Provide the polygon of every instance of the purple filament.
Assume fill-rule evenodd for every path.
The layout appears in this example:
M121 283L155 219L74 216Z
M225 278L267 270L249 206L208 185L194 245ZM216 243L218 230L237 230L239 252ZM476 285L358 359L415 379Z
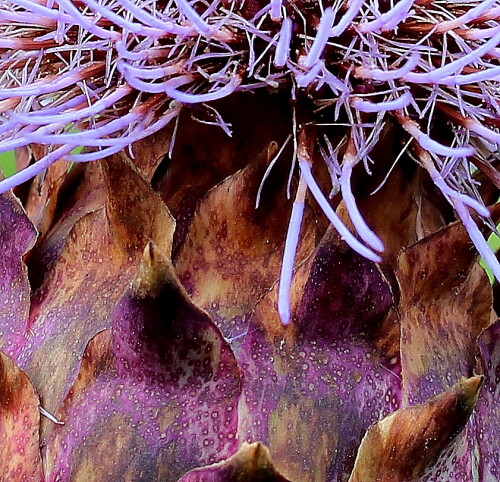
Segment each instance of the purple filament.
M29 24L47 27L53 27L55 22L54 20L47 18L43 16L38 16L28 12L18 12L8 11L2 10L4 11L0 11L0 19L4 23Z
M405 20L408 15L410 8L414 5L414 0L400 0L392 9L385 13L375 20L359 25L359 30L364 33L375 32L379 32L385 30L389 30L395 27L399 23Z
M0 90L0 99L4 99L14 97L26 97L56 92L60 90L75 84L83 79L82 74L87 67L83 68L74 69L62 75L57 76L51 80L44 79L28 85Z
M134 142L153 134L167 125L170 121L178 116L180 108L178 107L169 111L152 124L145 129L139 128L135 129L133 134L126 137L115 139L119 142L117 144L102 150L96 152L73 154L65 157L68 161L77 162L88 162L102 159L119 151Z
M315 39L307 55L301 65L307 69L309 69L317 63L321 56L329 39L331 30L335 17L335 13L332 8L327 8L322 15Z
M277 67L281 67L285 66L288 60L289 56L290 47L292 31L292 21L288 17L283 20L280 32L278 41L275 52L274 65Z
M453 74L467 66L476 62L484 55L499 45L500 41L500 31L496 35L480 46L474 49L469 53L436 69L427 72L419 73L411 72L406 74L403 78L403 80L414 83L438 83L444 78Z
M58 10L46 7L35 2L31 0L11 0L11 3L25 8L25 9L34 13L37 13L47 18L70 25L74 25L75 23L70 15L62 13Z
M167 86L174 83L176 87L178 86L185 85L193 81L193 77L190 75L179 76L174 79L170 79L163 82L157 83L145 82L137 78L134 74L134 70L126 63L120 60L117 64L117 69L124 77L127 83L135 89L144 92L152 93L155 94L167 92Z
M448 85L452 86L469 84L477 82L492 81L500 81L500 66L498 66L478 71L478 72L467 74L462 74L451 76L446 77L441 79L438 83L444 85Z
M206 23L194 9L187 0L175 0L178 8L187 19L191 22L193 26L200 34L210 37L213 32L212 27Z
M299 160L300 169L308 188L311 192L327 217L345 242L355 251L364 257L374 262L378 263L382 261L379 255L378 255L357 240L344 224L335 212L321 191L314 178L311 171L311 167L308 161L303 160Z
M330 36L335 37L339 36L351 25L354 18L358 15L359 11L365 0L351 0L349 3L349 7L344 15L336 25L331 29Z
M475 152L474 148L470 146L460 147L452 147L446 146L430 138L429 135L423 133L417 123L413 121L403 122L403 126L407 131L418 143L425 150L433 153L439 155L454 157L463 157L472 156Z
M11 112L11 117L17 119L17 118L31 124L45 124L47 119L52 119L52 117L62 112L76 107L83 103L88 102L88 98L84 93L70 98L66 101L49 108L49 104L41 109L34 111L34 114L20 114L16 112ZM104 88L98 88L90 96L90 98L97 97L103 92ZM45 121L36 122L39 119L45 119ZM35 113L39 111L39 114Z
M413 98L410 92L406 91L400 96L395 99L376 103L364 100L360 98L356 97L352 99L351 104L355 109L361 112L370 113L385 112L403 109L411 103Z
M270 11L270 15L272 20L274 21L278 21L281 19L281 15L282 1L280 0L271 0L270 3L271 8Z
M500 144L500 133L492 130L488 128L483 125L478 121L471 119L467 124L467 128L481 137L488 140L493 143Z
M110 31L102 28L96 25L96 21L81 14L81 12L72 4L71 0L58 0L58 4L66 11L73 20L72 23L76 23L89 32L98 37L103 39L107 39L115 41L121 39L121 34L115 31Z
M383 252L384 246L380 239L367 225L357 207L351 187L351 175L354 162L348 158L344 157L340 179L340 184L342 192L342 197L345 203L346 208L350 218L355 228L362 239L371 247L376 251Z
M480 202L467 195L457 192L447 185L441 174L434 165L429 156L424 162L424 166L429 173L435 185L440 189L444 196L451 200L451 205L455 201L461 204L466 205L475 210L480 215L484 217L489 217L490 215L489 211L486 206Z
M15 136L8 140L0 143L0 152L4 152L12 150L28 145L31 141L27 137L35 130L36 126L26 125L21 131L17 132ZM41 134L47 135L63 127L63 125L51 125L47 126L44 126L36 130Z
M496 0L485 0L475 7L471 8L469 11L453 20L446 21L439 24L436 30L439 34L462 26L465 24L474 20L486 11L493 5L498 1Z
M141 24L128 21L123 17L113 12L108 8L94 0L84 0L82 1L101 16L108 19L116 25L134 34L152 37L161 37L166 33L161 29L154 29L150 27L146 27Z
M470 40L481 40L485 39L490 38L500 31L500 26L493 27L481 29L469 29L464 33L464 37Z
M170 65L168 65L161 67L137 67L126 63L126 68L127 74L132 75L137 78L141 79L156 80L171 76L177 74L181 73L181 67L179 62L175 62Z
M420 56L417 52L413 52L407 62L401 67L397 69L390 70L374 69L369 69L364 67L356 69L356 76L367 79L371 79L381 81L386 81L395 80L403 78L411 72L418 64L420 60Z
M302 179L301 178L297 195L292 207L292 211L285 242L278 291L278 311L282 324L286 326L290 323L291 319L290 300L290 295L295 259L299 241L300 232L304 210L304 199L300 199Z
M0 194L4 193L9 190L31 179L43 171L55 162L70 152L72 148L68 146L62 146L48 154L33 164L9 177L1 181L0 182Z
M384 20L383 26L381 30L384 32L392 30L397 27L398 24L403 22L409 16L411 8L415 2L415 0L401 0L395 5L396 6L384 15L388 15Z
M233 93L241 82L240 77L233 76L229 82L218 90L202 94L193 94L180 91L170 85L166 86L165 91L169 97L182 103L192 104L212 101L223 98Z
M135 3L128 0L120 0L120 4L130 12L138 20L149 26L160 29L166 33L174 35L187 35L193 30L191 27L179 25L172 20L163 20L151 15L143 8L138 7Z
M42 114L14 114L12 118L25 124L35 124L39 125L61 123L65 124L97 115L104 110L112 106L131 92L131 89L127 84L119 87L114 91L109 94L104 96L93 104L87 107L62 113L51 114L44 110ZM81 103L81 99L80 101L77 105Z
M323 66L323 62L319 61L307 72L296 75L296 81L298 86L302 88L306 88L308 86L317 79L317 77Z
M43 128L33 133L27 134L26 137L30 143L57 144L67 143L74 146L85 145L91 146L100 145L92 142L94 139L97 142L105 142L110 140L105 139L101 139L101 137L109 135L129 126L131 123L140 119L141 114L133 111L128 114L110 121L106 121L98 126L87 131L70 133L56 134L51 134L39 133Z
M466 207L460 201L453 201L452 203L471 240L481 256L483 257L487 265L491 270L497 280L500 280L500 265L498 260L481 233Z
M465 157L474 155L475 151L473 147L469 146L463 147L452 147L446 146L432 139L426 134L420 133L417 140L420 146L429 151L436 154L446 156Z

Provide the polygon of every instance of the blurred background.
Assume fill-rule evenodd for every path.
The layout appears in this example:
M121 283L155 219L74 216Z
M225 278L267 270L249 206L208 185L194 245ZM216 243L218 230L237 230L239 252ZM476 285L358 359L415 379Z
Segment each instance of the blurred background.
M0 153L0 168L6 178L11 175L15 172L15 158L14 151L8 151L10 152Z

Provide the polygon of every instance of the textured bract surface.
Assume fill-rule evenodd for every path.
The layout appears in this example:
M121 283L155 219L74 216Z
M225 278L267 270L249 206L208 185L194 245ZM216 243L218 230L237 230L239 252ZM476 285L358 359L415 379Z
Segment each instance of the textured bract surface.
M473 213L488 221L489 213L470 176L471 169L481 169L498 187L499 179L490 154L500 142L498 89L499 81L498 47L500 39L499 0L437 1L401 0L397 2L366 0L313 2L284 0L227 2L116 0L58 1L45 5L27 1L4 1L0 6L0 88L0 152L39 143L37 160L0 183L1 192L22 184L62 159L84 163L109 157L162 130L170 134L169 154L173 152L180 119L186 111L203 124L219 126L219 134L233 135L233 124L211 102L223 99L233 103L239 92L272 92L294 111L284 123L296 149L291 164L298 162L303 188L297 192L310 191L330 221L354 250L377 263L385 245L361 215L352 189L354 168L359 165L371 173L380 139L395 127L400 153L409 150L418 164L425 169L465 226L473 242L499 280L500 266L478 229ZM352 225L360 240L349 234L331 210L312 167L314 158L329 170L332 192L340 191ZM288 258L285 251L284 272L291 272L302 215L296 213L287 235ZM45 228L54 206L47 202L44 209L35 209L37 227ZM45 192L59 188L60 175L44 185ZM189 218L194 208L193 200L181 210ZM188 188L177 188L169 194L195 194ZM265 106L258 121L267 124ZM281 313L283 323L289 323L288 314ZM253 148L235 149L247 155ZM188 186L204 183L188 180ZM279 297L287 297L288 285ZM288 274L281 282L290 285Z
M0 0L0 152L17 149L17 173L0 181L0 407L0 479L40 481L363 481L367 480L463 482L498 479L500 329L494 307L500 306L498 282L492 287L477 261L481 255L500 281L500 264L485 240L500 219L498 159L500 140L500 0L324 0L221 0Z
M315 224L318 207L311 198L306 200L307 223L302 227L298 263L290 290L291 324L283 327L277 309L280 248L291 207L281 175L267 178L259 209L253 208L261 177L277 146L270 145L246 167L232 166L233 174L191 191L197 195L196 209L186 219L180 210L177 229L167 204L180 205L162 189L170 169L160 169L163 150L138 147L135 169L126 154L82 168L80 175L63 179L72 186L69 198L56 189L59 206L47 231L35 241L35 229L14 196L5 196L1 206L5 240L13 245L5 256L6 276L23 281L22 310L3 315L3 345L17 348L3 355L4 389L0 395L3 447L0 463L4 470L26 475L27 480L294 480L354 481L377 477L387 480L472 481L475 473L497 478L499 462L496 448L499 332L492 306L492 291L463 225L452 221L445 201L405 163L376 194L380 209L373 209L371 191L361 182L355 186L362 215L372 220L392 246L380 266L353 251L321 217ZM390 192L399 186L402 202L390 204ZM172 262L172 241L178 228L178 249ZM34 190L23 202L37 205ZM345 217L345 204L335 207L340 218ZM281 193L281 202L273 202L273 192ZM48 411L40 419L38 404ZM28 279L33 287L30 304Z

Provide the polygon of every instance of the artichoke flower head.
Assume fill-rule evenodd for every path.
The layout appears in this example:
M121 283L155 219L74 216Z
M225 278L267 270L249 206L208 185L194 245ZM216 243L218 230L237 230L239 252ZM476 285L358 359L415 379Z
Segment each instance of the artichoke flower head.
M495 480L500 478L498 388L500 329L494 307L495 291L477 260L481 255L496 279L500 279L500 264L485 239L499 221L497 156L500 143L500 3L496 0L444 1L172 0L8 0L0 2L0 153L16 149L17 173L0 181L0 237L3 250L0 283L0 437L0 466L7 480L358 481L440 481Z

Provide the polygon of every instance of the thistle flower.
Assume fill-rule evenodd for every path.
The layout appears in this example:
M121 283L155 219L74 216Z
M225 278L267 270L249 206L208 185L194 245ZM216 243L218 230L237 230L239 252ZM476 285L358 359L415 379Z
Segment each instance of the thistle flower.
M384 245L362 218L351 190L351 171L361 162L369 173L372 163L371 152L386 125L400 126L412 142L407 146L418 164L427 170L466 227L474 244L499 279L500 266L470 215L475 212L488 223L489 213L480 198L471 177L471 169L489 163L492 150L500 143L498 90L500 77L499 52L500 33L498 0L462 2L419 2L403 0L395 4L359 0L320 3L271 1L267 2L138 1L64 0L45 3L20 0L1 2L1 113L0 152L34 143L49 147L44 157L0 184L3 192L40 173L59 158L76 163L102 159L159 130L176 119L181 109L192 104L204 104L243 90L288 90L296 118L292 127L295 149L292 170L298 160L300 179L286 244L279 301L282 322L289 323L289 292L305 194L309 190L335 228L355 251L378 263ZM340 190L359 240L336 215L310 170L321 158L330 168L333 190ZM342 126L343 134L332 140L327 127ZM216 111L215 122L230 135L230 129ZM73 152L78 145L89 148L80 153Z
M10 477L42 479L42 464L49 480L109 480L110 476L177 480L221 479L244 470L283 479L362 480L372 473L382 480L408 480L422 475L427 480L463 480L474 472L498 476L498 454L494 452L495 397L499 324L492 325L491 291L470 250L469 238L500 281L500 265L483 237L484 227L495 230L483 189L500 185L493 160L500 144L500 22L500 1L355 0L311 1L99 0L0 0L0 152L39 144L44 152L32 164L0 182L0 194L38 176L56 210L49 234L35 242L36 232L14 196L4 194L0 210L2 243L8 247L19 230L19 242L7 253L0 296L11 312L1 312L0 348L17 364L0 355L0 376L12 399L15 386L22 386L21 403L7 405L5 419L25 420L24 426L8 425L7 439L20 446L18 457L5 464ZM191 224L183 227L182 210L175 217L187 236L173 246L174 223L151 178L161 177L160 160L145 174L141 140L167 132L169 146L161 147L159 157L170 155L187 134L182 122L186 114L218 127L225 136L239 136L224 114L223 101L237 98L241 91L258 98L286 98L291 107L285 139L223 181L200 194ZM422 195L423 189L391 191L401 160L413 160L419 173L428 177L463 225L443 222L441 204L428 216L431 236L406 236L403 219L409 216L410 232L422 226L410 197ZM88 164L67 205L48 169L58 160ZM266 188L277 186L271 220L255 220L248 207L255 213L266 203ZM236 293L247 301L239 305L225 283L241 275L249 284ZM268 274L254 273L249 259L262 249ZM100 448L111 446L115 436L124 454L88 449L88 441ZM226 258L241 260L225 272L223 252L232 249L229 237L238 244ZM265 238L250 241L240 231L258 226ZM373 197L364 191L374 175L384 179ZM394 233L377 221L381 215L403 226ZM237 229L228 213L232 206L243 212ZM280 272L275 272L274 254L284 242ZM42 425L32 412L35 407L56 425ZM33 296L22 259L27 252ZM25 440L30 440L29 462L23 461ZM116 153L135 158L136 170ZM264 122L268 112L262 108L255 122ZM177 196L192 179L181 178ZM310 440L320 432L320 450ZM433 269L439 254L444 269ZM334 229L322 229L323 216ZM378 194L385 202L370 206ZM212 283L211 270L221 277Z
M300 421L303 407L328 428L324 444L335 449L324 475L331 480L362 475L366 451L377 451L377 425L366 431L371 424L396 410L398 414L378 422L386 434L393 421L421 413L430 426L453 405L458 412L431 448L435 457L466 421L478 396L480 378L459 379L475 372L476 340L479 334L486 389L492 391L498 326L489 328L488 290L470 264L467 244L451 225L388 262L383 254L388 240L370 224L374 218L366 215L366 197L356 195L355 175L386 169L388 178L401 156L413 159L452 207L480 254L500 281L500 265L483 237L483 225L495 229L473 173L479 168L499 188L492 161L500 144L500 4L498 0L447 1L407 0L260 1L148 0L0 0L0 152L35 144L45 146L41 158L0 183L2 193L31 179L61 159L73 164L101 161L128 148L131 158L138 154L137 142L174 125L168 151L174 151L181 114L203 111L228 137L234 133L217 102L244 92L266 91L290 99L289 135L269 162L254 202L258 208L265 185L288 152L287 194L294 199L285 240L278 289L261 282L258 305L244 313L245 331L235 335L218 319L217 326L193 304L202 283L193 278L197 264L183 252L176 270L193 299L189 300L168 261L149 243L136 273L146 238L159 245L161 253L170 253L171 220L163 208L150 227L142 212L144 232L134 234L107 206L112 229L126 235L118 241L120 256L115 268L89 270L107 291L97 317L78 331L80 342L57 339L60 301L53 279L47 274L28 307L21 257L34 242L34 232L14 200L7 196L4 206L9 227L21 223L25 245L12 254L11 285L20 290L17 311L41 317L33 335L13 323L1 347L33 378L47 408L68 419L68 428L45 432L49 473L68 478L77 442L93 430L81 423L89 406L96 418L109 416L102 394L114 400L121 414L134 420L147 449L169 450L182 461L170 477L178 477L191 468L233 457L242 441L267 443L282 470L289 457L303 467L299 478L307 479L311 445L284 432L296 455L284 455L272 414L290 415L290 423ZM143 203L152 213L158 200L147 183L118 163L101 163L110 202L130 210L132 202L118 201L117 191ZM463 324L455 327L435 305L435 294L427 292L409 266L424 279L430 271L425 249L437 251L442 242L451 251L444 260L453 265L455 249L463 255L453 275L435 274L429 289L438 285ZM330 230L308 257L299 250L304 237L311 241L308 207L315 202L349 249ZM37 366L59 344L72 346L73 357L45 388ZM472 420L462 440L491 456L491 447L481 441L490 417L488 391L476 409L485 417ZM55 271L65 269L60 257L83 247L58 228L65 248L53 248L60 240L41 245ZM369 336L386 317L392 303L401 315L401 342L393 342L390 332ZM97 210L77 233L86 243L105 223ZM401 138L400 152L383 164L380 160L388 132ZM440 350L438 329L423 324L416 310L441 322L438 327L449 334L451 348ZM401 301L372 262L383 264L400 285ZM100 293L95 287L68 319L81 323L89 310L86 299ZM108 232L92 252L106 251L116 241ZM428 350L430 360L423 373L413 360ZM331 419L336 421L342 446L331 440ZM249 170L227 183L248 185ZM113 174L129 179L132 187L112 184ZM425 457L411 475L422 473L432 457ZM155 424L158 412L167 421L168 431ZM132 401L145 403L144 414L131 409ZM377 348L377 343L391 346L392 358ZM345 216L331 199L339 192ZM97 336L86 346L91 337L107 326L114 331ZM465 293L463 305L455 302L456 291ZM143 392L160 394L157 399L143 399ZM195 410L205 406L210 422ZM112 273L117 287L107 292ZM223 408L223 429L216 420ZM399 478L411 477L399 466ZM164 345L153 342L149 328ZM164 309L166 299L175 309Z

